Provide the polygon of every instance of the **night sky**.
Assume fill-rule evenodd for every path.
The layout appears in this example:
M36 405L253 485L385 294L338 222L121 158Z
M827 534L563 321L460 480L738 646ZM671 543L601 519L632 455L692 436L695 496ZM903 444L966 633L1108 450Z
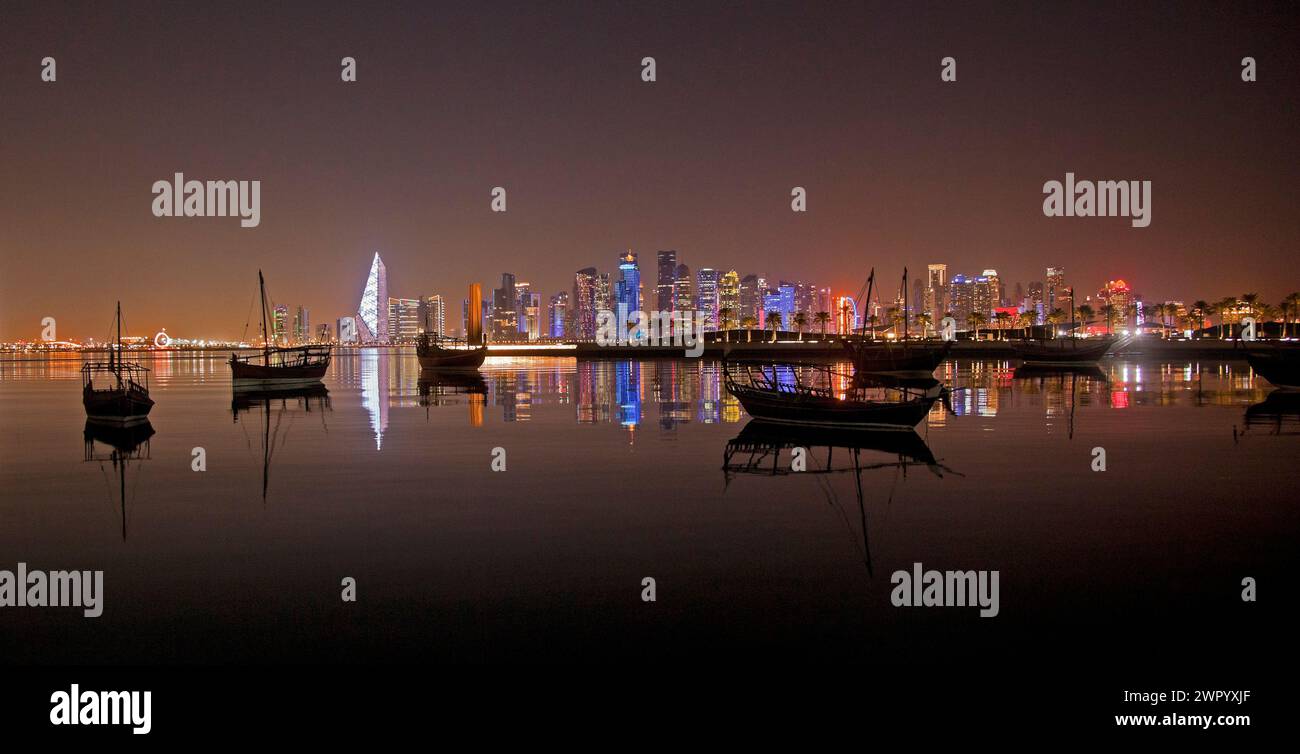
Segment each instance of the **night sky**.
M119 297L133 331L187 337L239 337L261 266L277 303L307 305L316 324L354 313L373 252L386 259L393 296L447 295L454 324L470 281L491 289L508 270L546 295L571 288L573 270L590 265L612 272L623 248L638 250L649 292L656 249L675 248L684 263L810 281L855 294L873 264L882 280L941 261L954 273L996 268L1008 285L1042 279L1044 266L1061 265L1083 293L1121 276L1149 301L1218 299L1254 290L1272 304L1299 287L1300 23L1296 4L988 4L634 3L9 3L0 16L0 339L36 338L43 316L55 316L63 339L104 336ZM262 180L261 226L244 230L236 218L154 218L151 185L179 171L188 178ZM1069 171L1081 178L1153 181L1152 226L1138 230L1122 218L1046 218L1042 184ZM509 191L509 211L491 213L489 191L500 184ZM793 186L808 188L808 213L789 210ZM957 83L940 82L940 59L957 58ZM358 59L356 84L339 80L344 55ZM58 82L42 83L40 60L56 57ZM641 82L641 58L656 57L658 81ZM1242 82L1240 59L1258 60L1258 82Z

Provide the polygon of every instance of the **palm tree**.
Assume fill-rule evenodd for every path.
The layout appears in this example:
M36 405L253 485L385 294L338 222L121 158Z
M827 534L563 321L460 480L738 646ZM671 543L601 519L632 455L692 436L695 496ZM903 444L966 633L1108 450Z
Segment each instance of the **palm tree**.
M998 326L999 334L999 339L1005 340L1005 329L1010 319L1010 315L1006 312L1000 311L995 313L994 318Z
M1114 321L1117 315L1117 307L1111 304L1104 304L1099 311L1106 321L1107 333L1110 334L1112 330Z
M1023 333L1022 337L1029 338L1030 330L1036 323L1036 317L1033 313L1026 311L1019 314L1017 318L1019 327L1022 329Z
M1251 293L1242 294L1241 301L1248 306L1248 312L1250 316L1256 316L1259 305L1259 294L1251 292Z
M932 324L932 315L923 312L916 315L916 321L918 325L922 327L923 333L923 338L928 338L928 331Z
M1224 297L1217 303L1217 307L1220 318L1220 339L1224 339L1230 334L1232 321L1236 318L1235 314L1238 304L1238 300L1232 297Z
M831 319L830 313L826 311L819 311L814 314L814 319L817 324L821 326L822 334L824 340L827 334L827 326Z
M755 316L748 315L741 318L741 327L745 329L747 337L746 342L752 342L752 329L757 326L758 322Z
M1054 339L1057 335L1057 326L1064 321L1066 314L1061 308L1054 308L1046 317L1046 321L1051 327L1052 336Z
M793 317L793 323L799 333L799 339L802 343L803 332L808 320L806 313L802 311L797 311Z
M1083 304L1077 307L1077 314L1079 321L1079 326L1085 329L1088 324L1090 323L1095 312L1091 305L1087 304ZM1071 323L1073 328L1074 323Z
M766 324L772 331L772 342L775 343L777 339L777 333L782 324L782 318L780 312L776 310L772 310L767 313Z
M732 308L728 307L724 307L719 310L719 315L724 333L724 342L729 342L729 332L731 319L734 312Z
M980 338L979 327L987 321L985 315L979 312L971 312L967 317L968 324L973 328L974 334L974 338L977 342Z
M1204 300L1198 300L1193 303L1193 312L1195 312L1195 333L1199 338L1200 330L1204 328L1204 322L1206 318L1210 313L1211 305Z
M1295 319L1297 314L1300 314L1300 292L1294 292L1287 295L1282 302L1282 307L1284 315L1283 337L1287 337L1287 329L1286 325Z

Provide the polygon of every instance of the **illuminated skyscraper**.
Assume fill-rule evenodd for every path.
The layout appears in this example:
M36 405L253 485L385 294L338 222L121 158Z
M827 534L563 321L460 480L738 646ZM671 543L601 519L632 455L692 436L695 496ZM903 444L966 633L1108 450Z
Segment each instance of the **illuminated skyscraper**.
M562 338L566 336L566 329L569 318L568 314L569 306L569 292L562 291L551 296L549 300L546 335L552 338Z
M1069 308L1068 294L1063 277L1064 273L1063 268L1049 267L1046 270L1045 310L1050 314L1053 310L1060 308L1064 310Z
M616 282L615 293L615 305L625 306L628 312L640 310L640 273L636 253L630 249L619 257L619 263L620 279Z
M736 327L740 320L740 278L736 270L731 270L722 275L719 281L718 288L719 312L719 327ZM723 310L726 310L726 322L721 321Z
M421 297L418 311L419 328L423 332L441 337L447 335L445 303L441 295L435 295Z
M743 277L740 282L740 299L739 306L740 310L737 316L738 323L746 317L753 317L756 321L760 321L759 312L761 308L763 291L760 287L759 279L757 275L750 274Z
M376 343L387 343L389 339L386 305L388 298L388 291L386 267L376 251L361 299L356 320L358 338L361 342Z
M673 309L677 311L692 311L694 307L691 279L689 267L684 264L680 264L675 268L674 277L674 296Z
M701 268L696 275L696 310L704 313L706 318L705 331L718 330L718 313L720 306L718 292L718 286L719 276L716 270L709 268Z
M656 290L658 311L673 311L675 277L677 266L677 252L673 250L660 250L657 254L657 272L658 276Z
M388 298L388 326L389 342L396 342L411 343L418 339L420 328L420 302L416 299Z
M492 335L496 340L505 341L516 339L518 335L518 324L519 320L517 295L514 275L510 273L502 273L502 286L494 290L492 313Z
M590 267L579 270L575 274L571 303L570 321L572 322L570 336L577 340L586 341L594 340L596 334L597 300L597 288L598 276L595 268Z
M288 337L288 319L289 315L287 306L281 305L276 305L273 310L272 333L272 342L281 345L285 345Z

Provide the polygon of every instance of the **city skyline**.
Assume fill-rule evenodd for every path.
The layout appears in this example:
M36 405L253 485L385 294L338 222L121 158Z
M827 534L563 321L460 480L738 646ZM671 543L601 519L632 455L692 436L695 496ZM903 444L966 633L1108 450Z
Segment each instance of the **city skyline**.
M1296 287L1287 277L1300 237L1290 197L1300 153L1294 81L1300 80L1300 43L1273 10L1155 7L1125 9L1125 26L1065 8L1013 10L746 7L699 9L686 18L652 9L611 11L576 5L546 9L398 4L382 10L319 7L320 26L351 30L345 35L302 26L294 8L249 7L261 31L247 35L239 15L143 4L121 18L117 9L15 9L7 19L12 42L0 48L0 89L6 100L5 160L12 179L0 187L4 231L0 252L0 341L35 337L47 315L69 336L100 335L118 298L132 324L182 334L235 337L242 329L259 267L281 300L310 305L322 322L353 309L361 260L379 250L409 293L458 292L513 268L548 295L571 288L572 273L615 250L675 249L682 261L818 281L836 291L856 291L872 266L883 281L938 260L969 275L994 267L1008 280L1034 282L1045 264L1062 264L1090 287L1117 278L1138 282L1150 300L1213 298L1253 291L1274 302ZM1152 181L1152 223L1136 229L1124 218L1045 217L1042 186L1066 174ZM180 171L196 179L260 180L261 223L248 229L232 218L154 217L149 186ZM340 82L337 64L345 54L358 60L357 82ZM1258 81L1242 82L1239 61L1248 54L1260 61ZM657 81L642 82L639 62L647 54L658 60ZM940 59L957 59L958 80L940 82ZM508 189L509 211L491 211L491 190ZM41 59L58 59L58 81L41 81ZM791 212L792 188L807 189L807 212ZM128 23L137 14L168 19L157 26ZM1140 29L1175 27L1179 33L1147 38ZM1020 45L1013 54L994 41L1010 36ZM290 53L264 41L295 39ZM220 76L204 61L223 60Z

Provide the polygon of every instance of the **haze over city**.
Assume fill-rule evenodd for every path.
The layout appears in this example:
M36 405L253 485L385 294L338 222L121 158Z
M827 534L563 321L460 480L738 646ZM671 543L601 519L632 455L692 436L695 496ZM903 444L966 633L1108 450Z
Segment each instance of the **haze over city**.
M4 138L0 142L0 340L37 337L42 316L57 317L60 337L103 337L118 298L134 330L190 337L241 337L262 268L277 303L307 305L320 323L354 313L373 254L384 256L394 295L463 298L470 282L492 290L507 270L545 295L570 289L578 268L614 272L619 252L637 250L648 285L655 251L675 248L686 264L812 282L852 296L874 265L882 300L892 296L905 263L916 275L930 262L946 263L950 275L996 269L1007 283L1041 281L1047 266L1061 266L1082 293L1123 277L1149 301L1209 299L1251 291L1274 303L1294 288L1300 219L1293 207L1300 44L1280 9L1127 7L1110 15L1027 5L1007 11L906 6L669 5L611 9L601 4L321 8L313 4L198 8L141 2L122 7L11 8L0 59ZM150 213L151 185L178 172L203 180L261 180L261 224L247 229L233 218L157 218ZM1050 218L1043 215L1043 184L1069 172L1087 179L1152 181L1152 224L1136 229L1124 218ZM1242 82L1239 61L1248 54L1260 62L1257 82ZM58 81L42 82L40 62L47 55L58 60ZM488 208L495 185L510 192L507 213ZM343 56L357 59L357 82L339 81ZM808 212L791 212L790 191L807 188ZM957 60L957 81L940 82L940 59ZM642 57L656 57L657 80L641 80Z

